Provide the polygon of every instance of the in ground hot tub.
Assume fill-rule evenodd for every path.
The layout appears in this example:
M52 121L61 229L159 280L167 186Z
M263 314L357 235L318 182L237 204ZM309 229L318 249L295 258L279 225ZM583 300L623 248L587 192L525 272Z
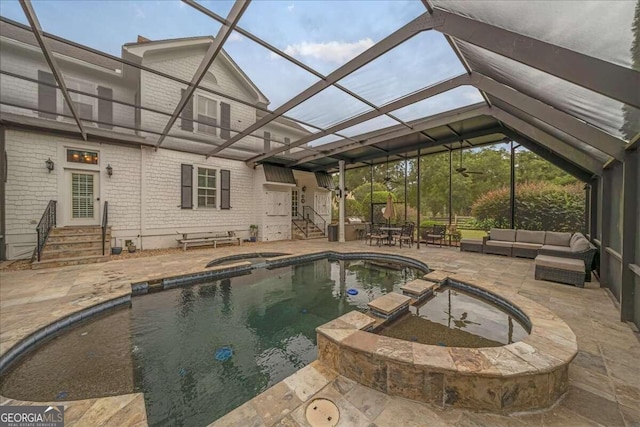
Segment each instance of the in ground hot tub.
M447 299L449 290L484 301L471 303L464 301L449 310L445 300L437 304L446 317L451 312L458 317L459 327L449 328L441 318L437 309L433 311L434 321L420 317L415 307L410 315L394 311L394 306L408 309L409 305L423 303L417 297L387 294L379 305L374 301L370 304L371 310L384 318L357 312L351 312L317 328L318 358L341 374L362 384L386 393L439 406L505 413L537 410L550 407L568 390L568 366L577 353L576 337L567 324L546 308L515 293L502 291L493 284L457 275L434 272L424 277L433 280L446 291L435 297ZM487 307L499 308L505 320L484 330L496 328L476 342L477 337L468 337L472 324L464 321L479 323L478 311ZM420 328L437 327L440 331L444 325L449 332L433 334ZM402 324L407 318L419 324L408 328ZM464 318L457 310L465 304L468 311ZM495 312L488 319L496 319Z

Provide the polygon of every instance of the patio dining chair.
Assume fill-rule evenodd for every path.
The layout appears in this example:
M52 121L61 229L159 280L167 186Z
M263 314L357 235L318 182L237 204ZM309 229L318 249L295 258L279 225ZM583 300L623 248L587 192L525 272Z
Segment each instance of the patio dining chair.
M446 231L446 225L434 225L431 230L427 230L423 235L424 240L427 245L431 243L435 245L436 241L441 248L442 244L445 239Z
M369 245L371 246L374 239L376 242L377 246L381 246L384 241L384 240L388 238L388 234L385 231L381 230L379 225L372 225L371 234L369 238Z
M413 229L411 224L406 224L402 226L402 229L400 233L396 238L396 239L399 243L400 248L402 248L403 243L404 243L410 247L412 246L412 241Z

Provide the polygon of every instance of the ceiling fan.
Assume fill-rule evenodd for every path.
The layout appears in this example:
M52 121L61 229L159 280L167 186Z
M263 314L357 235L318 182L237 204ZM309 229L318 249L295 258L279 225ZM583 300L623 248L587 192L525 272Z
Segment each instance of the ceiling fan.
M469 177L469 174L483 174L483 172L479 171L470 171L465 167L463 167L462 160L463 153L462 146L462 140L460 143L460 162L459 167L455 169L456 172L460 174L464 177Z
M384 185L386 186L390 192L392 188L392 184L397 184L397 181L392 180L389 174L389 156L387 156L386 167L386 175L384 179L383 180Z

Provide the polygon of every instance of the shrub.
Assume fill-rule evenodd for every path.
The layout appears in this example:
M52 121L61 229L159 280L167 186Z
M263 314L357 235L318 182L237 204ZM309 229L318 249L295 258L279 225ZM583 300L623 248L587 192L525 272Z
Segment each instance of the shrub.
M583 186L578 183L564 186L543 182L521 184L516 187L515 222L515 227L520 229L576 232L583 228L585 203ZM472 213L476 218L479 228L487 230L493 227L506 228L510 225L509 216L510 192L508 186L486 193L477 199L472 206Z
M386 203L388 199L388 195L391 194L393 202L397 202L397 198L394 194L387 191L373 191L373 203ZM370 206L371 202L371 194L366 194L362 202L362 206Z
M365 214L364 209L362 204L356 200L352 199L345 199L345 213L346 217L363 217Z
M420 223L420 227L423 228L431 228L435 225L446 225L443 223L438 221L430 220L424 220Z
M364 183L353 189L351 192L355 199L362 203L365 197L368 195L370 199L371 187L370 183ZM387 191L386 187L382 184L377 182L373 184L373 192L385 192Z

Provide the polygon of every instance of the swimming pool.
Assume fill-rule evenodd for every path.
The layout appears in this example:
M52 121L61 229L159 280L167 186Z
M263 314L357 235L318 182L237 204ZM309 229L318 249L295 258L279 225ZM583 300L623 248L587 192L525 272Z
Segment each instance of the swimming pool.
M352 310L364 310L368 302L386 293L399 290L401 286L425 273L410 267L387 266L362 260L344 261L322 259L316 261L269 270L264 268L254 269L250 274L184 287L179 287L134 298L130 310L119 310L70 329L26 356L2 376L0 392L4 396L28 400L72 400L140 391L144 393L149 425L206 425L316 359L316 327ZM357 289L357 295L348 295L347 289ZM38 380L43 374L47 378L46 385Z

